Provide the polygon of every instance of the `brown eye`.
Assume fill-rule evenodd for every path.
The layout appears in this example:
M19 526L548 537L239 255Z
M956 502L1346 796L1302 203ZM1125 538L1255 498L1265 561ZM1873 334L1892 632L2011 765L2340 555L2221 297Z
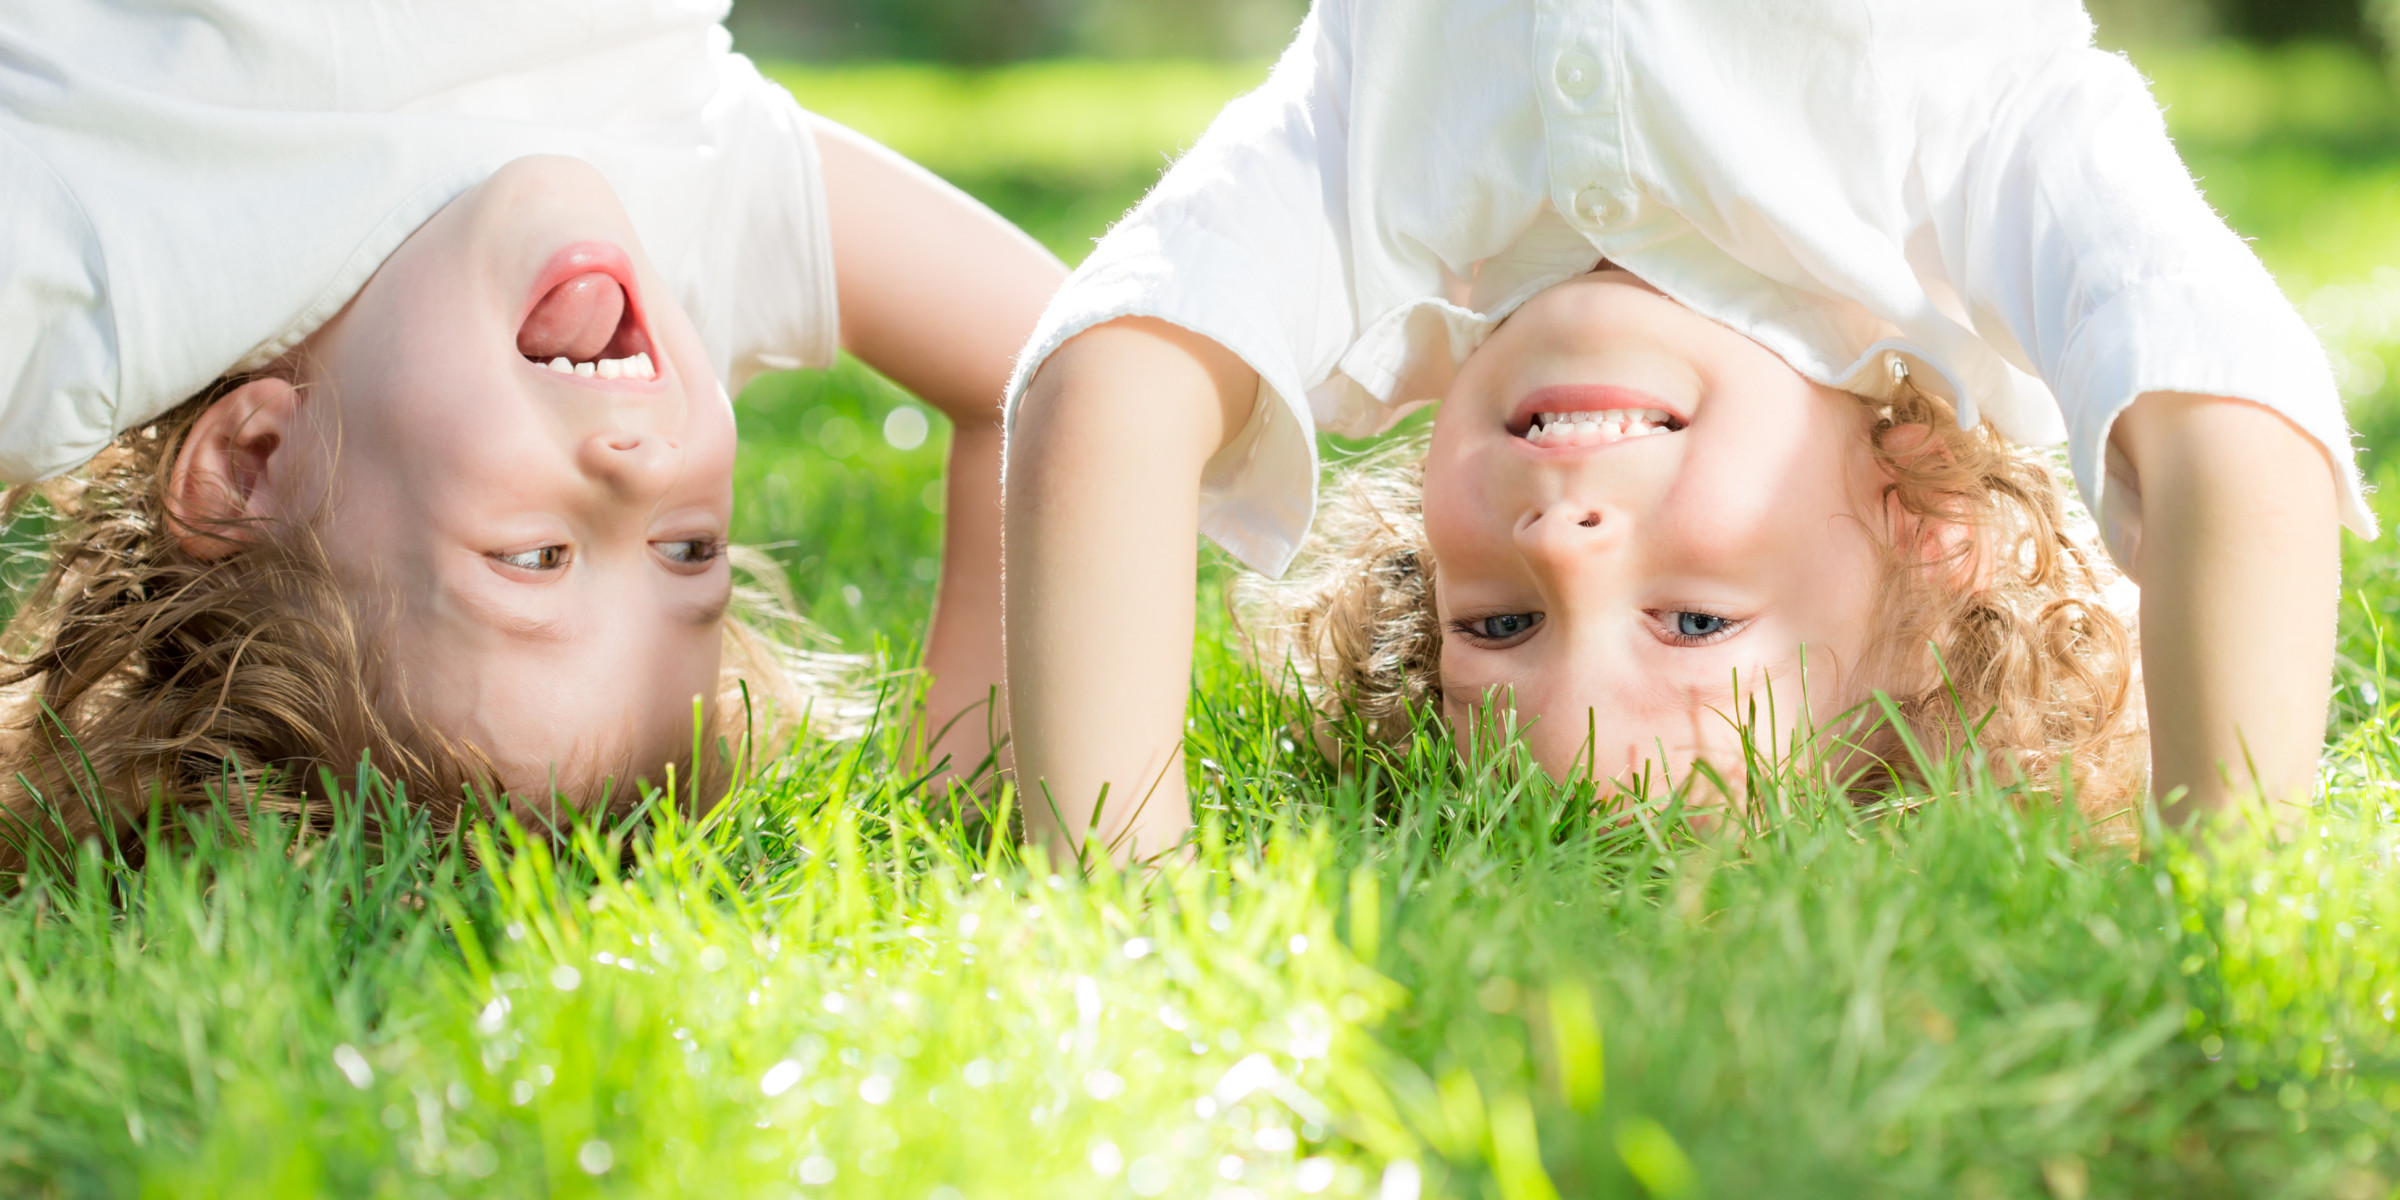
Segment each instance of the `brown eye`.
M651 543L665 559L679 565L700 565L713 561L723 553L724 547L723 543L714 539L686 539Z
M569 548L564 545L549 545L514 553L494 556L498 561L521 569L546 572L562 569L570 560Z

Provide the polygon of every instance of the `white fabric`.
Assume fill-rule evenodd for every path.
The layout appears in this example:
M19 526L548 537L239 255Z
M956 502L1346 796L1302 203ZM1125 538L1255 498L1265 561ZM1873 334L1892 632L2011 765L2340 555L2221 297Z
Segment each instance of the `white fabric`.
M1146 200L1104 239L1050 307L1019 365L1010 410L1031 374L1068 337L1122 315L1157 317L1219 341L1261 374L1262 402L1249 427L1207 469L1203 530L1254 568L1280 573L1314 514L1315 430L1370 435L1441 391L1456 363L1532 294L1610 259L1692 308L1756 339L1814 381L1875 396L1892 386L1894 357L1923 385L2022 444L2067 443L2076 481L2121 561L2131 562L2139 508L2133 479L2103 463L2112 419L2139 394L2157 389L2228 395L2275 408L2323 445L2336 467L2344 523L2373 536L2325 352L2250 251L2208 208L2173 150L2144 82L2124 60L2091 48L2089 23L2075 0L1857 0L1839 5L1778 0L1320 0L1263 88L1233 103Z
M838 344L833 276L816 147L795 102L728 47L722 0L129 0L44 0L0 6L0 481L30 481L73 468L123 430L159 415L232 368L269 362L337 313L396 246L441 207L509 161L530 154L568 154L596 165L627 208L648 253L692 317L729 387L764 367L829 363Z

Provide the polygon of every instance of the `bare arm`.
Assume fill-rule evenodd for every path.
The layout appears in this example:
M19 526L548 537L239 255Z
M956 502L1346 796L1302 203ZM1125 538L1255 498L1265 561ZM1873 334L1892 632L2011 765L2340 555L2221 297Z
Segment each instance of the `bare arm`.
M820 119L814 128L825 172L844 347L944 413L954 425L946 476L946 523L940 587L924 659L932 680L927 713L929 735L964 714L931 758L949 753L957 771L971 769L989 750L984 731L1001 725L983 706L1002 683L1000 536L1001 403L1015 356L1066 273L1062 264L1032 239L962 192L853 131Z
M1237 357L1212 342L1158 321L1124 318L1069 340L1041 369L1020 405L1008 461L1006 604L1010 703L1018 778L1029 832L1057 854L1075 855L1087 830L1120 861L1150 857L1173 847L1192 824L1180 755L1194 628L1199 483L1204 465L1244 424L1255 401L1259 379Z
M2152 748L2154 795L2187 786L2186 798L2165 814L2171 823L2221 811L2239 793L2262 793L2273 802L2307 804L2311 798L2327 712L2339 589L2339 560L2334 479L2325 453L2311 440L2271 410L2232 399L2152 392L2120 416L2113 435L2140 476L2144 515L2136 568L2142 580L2141 639Z

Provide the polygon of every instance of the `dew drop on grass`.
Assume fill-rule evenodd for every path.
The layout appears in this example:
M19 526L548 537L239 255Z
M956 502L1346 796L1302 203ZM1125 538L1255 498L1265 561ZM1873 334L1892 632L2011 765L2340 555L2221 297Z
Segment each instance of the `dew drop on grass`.
M703 971L712 973L720 970L727 964L727 954L721 947L710 945L703 948L698 957L698 961Z
M988 1085L993 1079L992 1065L987 1059L977 1058L969 1062L962 1068L961 1077L968 1086L978 1088Z
M1296 955L1303 954L1308 950L1309 940L1305 934L1294 934L1287 943L1290 953Z
M894 1090L892 1079L882 1075L869 1075L859 1084L859 1097L868 1104L880 1106L890 1099Z
M1229 1181L1238 1181L1242 1176L1245 1164L1241 1156L1228 1154L1222 1157L1217 1164L1217 1172L1220 1177Z
M1127 1170L1127 1184L1138 1197L1157 1197L1166 1191L1171 1182L1171 1173L1167 1165L1155 1157L1145 1156L1134 1161Z
M1106 1140L1102 1140L1094 1144L1088 1159L1090 1166L1095 1173L1103 1177L1112 1177L1122 1168L1123 1162L1121 1153L1114 1143Z
M819 1185L831 1182L835 1178L836 1168L832 1160L822 1155L811 1155L802 1161L799 1168L799 1178L804 1184Z
M473 1178L485 1178L494 1173L499 1165L499 1156L497 1151L489 1142L477 1141L460 1152L455 1161L462 1172Z
M1207 925L1213 932L1222 933L1227 932L1231 927L1231 921L1228 913L1222 910L1212 912Z
M373 1069L361 1053L351 1045L345 1043L336 1046L332 1054L333 1062L353 1086L362 1090L370 1086L374 1080Z
M585 1173L596 1176L606 1173L614 1166L613 1148L605 1140L593 1139L584 1143L577 1151L576 1162Z
M836 415L826 419L818 430L817 437L820 447L828 456L838 459L846 458L858 452L863 443L863 436L856 423L845 416Z
M889 446L902 451L914 450L925 442L930 428L925 414L914 406L903 405L893 409L886 417L882 426L882 435Z
M1300 1161L1293 1174L1293 1186L1305 1195L1322 1192L1332 1184L1335 1174L1335 1165L1332 1160L1322 1157L1313 1157Z
M1148 955L1152 949L1152 943L1148 938L1137 937L1128 940L1124 945L1123 952L1127 959L1139 959Z
M549 973L549 980L553 987L562 991L574 991L579 987L582 979L580 972L569 964L560 964Z
M1095 1100L1105 1102L1112 1100L1123 1093L1126 1085L1124 1079L1116 1073L1103 1068L1087 1072L1083 1080L1086 1091Z
M522 1106L530 1103L533 1098L535 1089L531 1081L519 1079L510 1086L510 1099L512 1104L516 1106Z
M1422 1186L1422 1176L1420 1168L1412 1160L1400 1159L1387 1165L1382 1175L1377 1194L1377 1200L1418 1200Z
M762 1077L760 1086L763 1094L769 1098L781 1095L795 1085L802 1078L803 1068L799 1063L789 1058L772 1065Z

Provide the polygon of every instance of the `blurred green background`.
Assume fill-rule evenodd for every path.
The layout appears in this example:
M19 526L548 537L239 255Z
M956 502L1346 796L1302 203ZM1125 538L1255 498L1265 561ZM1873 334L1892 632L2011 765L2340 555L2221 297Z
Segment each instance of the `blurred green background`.
M1268 55L1281 46L1306 9L1305 0L738 0L730 24L740 48L756 56L824 61L864 58L897 58L981 65L1040 57L1086 56L1113 57L1196 56L1234 58ZM2270 43L2298 39L2377 40L2398 21L2392 0L2088 0L2105 40L2117 44L2186 41L2218 36Z

